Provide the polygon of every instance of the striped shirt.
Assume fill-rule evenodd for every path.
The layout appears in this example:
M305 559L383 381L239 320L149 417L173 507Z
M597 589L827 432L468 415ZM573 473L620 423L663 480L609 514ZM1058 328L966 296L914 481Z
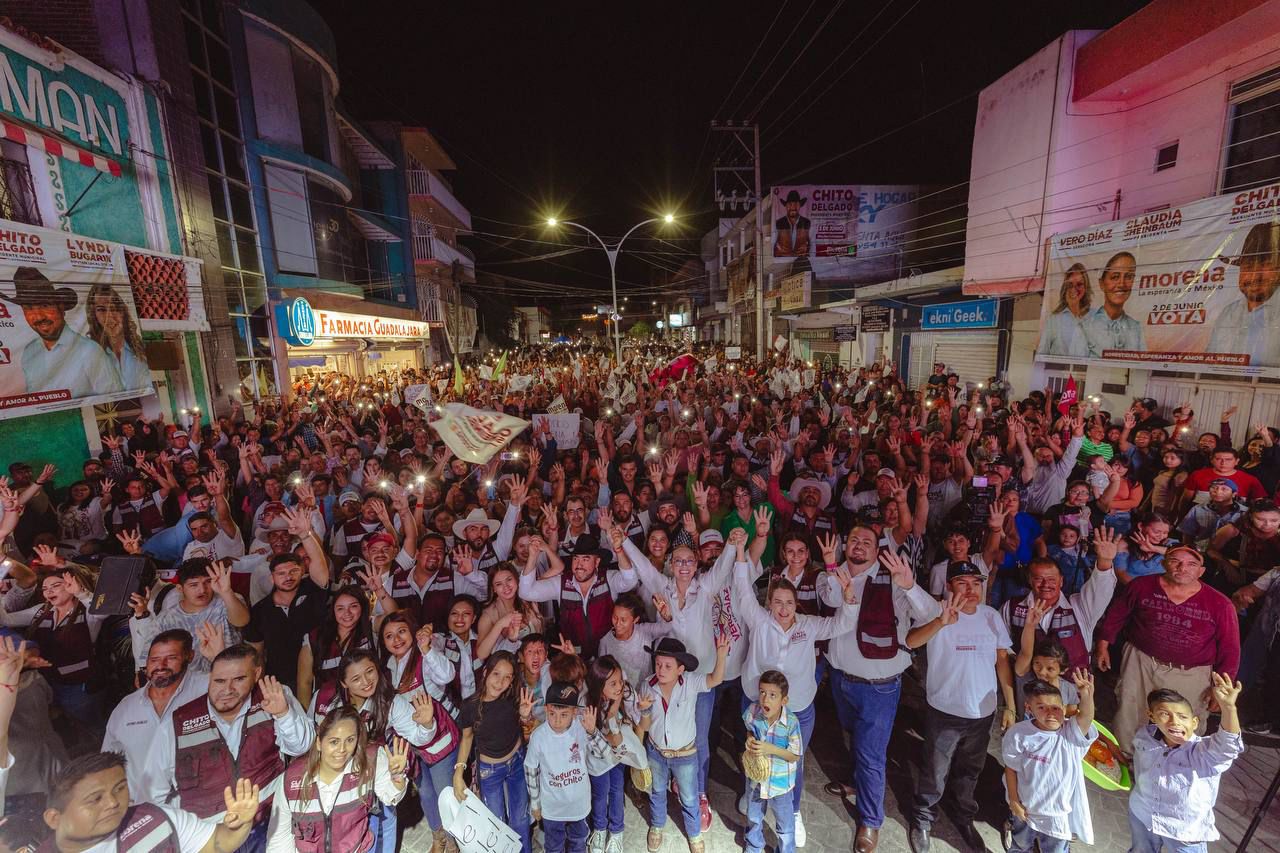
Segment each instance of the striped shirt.
M801 757L803 750L799 721L795 714L784 706L778 720L770 725L764 710L758 703L753 703L743 714L744 723L750 735ZM795 787L799 763L770 755L770 775L759 783L761 799L772 799L790 791Z

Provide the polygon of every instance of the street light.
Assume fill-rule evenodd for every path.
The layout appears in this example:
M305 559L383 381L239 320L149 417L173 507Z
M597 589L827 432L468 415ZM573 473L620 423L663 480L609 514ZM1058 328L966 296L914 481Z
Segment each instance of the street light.
M615 243L611 246L592 230L585 226L572 221L560 220L553 216L545 220L546 226L554 228L561 225L574 227L584 232L594 239L605 252L610 266L611 290L613 302L613 311L619 316L622 312L617 295L616 262L622 246L632 233L644 225L656 222L671 224L675 222L674 214L669 213L659 217L652 217L635 224ZM620 321L615 318L613 325L615 344L615 364L621 364Z

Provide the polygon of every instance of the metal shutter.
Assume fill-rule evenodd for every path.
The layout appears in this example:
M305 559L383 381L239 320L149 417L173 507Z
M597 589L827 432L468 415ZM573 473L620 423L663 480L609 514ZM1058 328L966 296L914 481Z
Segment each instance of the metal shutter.
M948 373L956 372L962 383L985 382L996 373L998 346L998 335L994 330L953 335L935 335L932 362L941 362L945 364Z

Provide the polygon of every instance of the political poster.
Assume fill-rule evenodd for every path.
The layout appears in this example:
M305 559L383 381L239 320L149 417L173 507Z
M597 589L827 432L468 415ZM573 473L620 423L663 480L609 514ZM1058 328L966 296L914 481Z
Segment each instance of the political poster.
M533 376L524 375L509 376L509 382L508 387L511 392L523 392L532 384Z
M581 418L579 412L569 414L536 414L532 416L535 432L540 431L544 423L550 423L551 432L557 443L557 451L575 449L579 446Z
M1096 363L1148 369L1210 368L1214 374L1280 376L1280 299L1274 298L1280 283L1280 183L1276 183L1056 235L1051 240L1037 357L1041 361Z
M441 418L432 425L454 455L465 461L483 465L529 426L529 422L503 413L478 410L460 403L450 403L445 406Z
M864 259L879 256L895 256L914 225L921 188L914 185L786 185L772 187L773 254L775 258L800 257L846 257Z
M123 246L13 222L0 221L0 419L140 397L154 393Z
M415 406L424 413L430 413L434 408L434 402L430 386L426 384L413 384L405 387L403 398L405 403Z

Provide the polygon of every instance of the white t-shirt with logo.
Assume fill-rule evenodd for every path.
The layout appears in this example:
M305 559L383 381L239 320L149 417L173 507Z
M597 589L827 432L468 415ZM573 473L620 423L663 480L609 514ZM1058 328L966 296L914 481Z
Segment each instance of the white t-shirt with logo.
M579 720L575 719L564 733L557 733L546 723L537 727L530 736L524 766L532 803L534 794L533 785L537 784L537 801L543 819L558 821L575 821L585 819L591 810L591 783L587 765L588 735Z
M970 719L980 719L993 714L997 707L998 685L995 667L998 649L1011 650L1010 636L998 612L987 605L980 604L972 615L960 612L955 623L943 627L928 643L927 700L932 708L954 716Z
M1094 844L1088 800L1085 789L1082 762L1092 743L1098 736L1097 728L1091 725L1087 734L1082 732L1074 719L1067 719L1058 731L1043 731L1032 721L1022 721L1009 728L1002 740L1002 758L1006 767L1016 771L1019 797L1027 812L1027 821L1034 830L1059 839L1070 840L1074 834L1085 844Z

